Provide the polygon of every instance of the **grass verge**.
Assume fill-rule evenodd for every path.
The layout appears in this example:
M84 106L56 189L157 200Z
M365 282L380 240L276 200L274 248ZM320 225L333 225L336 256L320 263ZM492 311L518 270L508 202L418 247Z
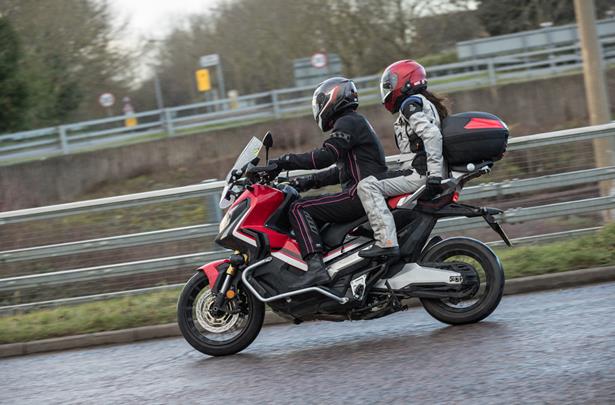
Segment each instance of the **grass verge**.
M175 307L180 290L171 290L166 291L69 306L38 310L26 313L4 317L0 317L0 344L7 343L22 342L47 338L122 329L141 326L162 324L175 321Z
M50 309L44 309L6 317L0 317L0 344L6 343L21 342L47 338L167 323L175 321L175 307L178 295L178 290L174 290L136 296ZM592 235L550 243L517 247L510 249L501 248L496 250L502 261L508 279L519 277L610 265L615 265L615 223Z

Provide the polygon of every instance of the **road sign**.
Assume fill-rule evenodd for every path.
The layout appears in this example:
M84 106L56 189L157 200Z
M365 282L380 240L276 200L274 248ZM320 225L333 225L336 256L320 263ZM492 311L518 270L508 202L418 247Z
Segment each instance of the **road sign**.
M209 71L208 69L200 69L195 72L195 74L197 85L197 89L201 92L205 92L211 90L211 82L210 78Z
M327 66L327 55L319 52L312 55L310 59L310 62L313 67L318 69L323 68Z
M326 54L322 53L317 53L309 57L297 59L293 61L294 76L295 80L295 85L299 87L319 84L320 83L328 78L335 76L340 76L342 72L342 65L341 60L337 54L331 53Z
M200 57L199 61L199 65L203 68L204 68L217 65L220 63L220 59L218 54L208 54L210 55L205 55Z
M110 93L104 93L99 96L99 104L103 107L108 108L114 105L115 101L115 97Z
M217 97L224 98L226 97L224 79L222 71L222 66L220 58L218 54L210 54L199 57L199 64L201 68L215 67L216 83L218 95ZM211 83L209 79L209 71L207 71L207 81L205 81L205 76L201 73L203 76L203 89L201 89L201 85L199 82L199 71L197 71L197 86L199 87L199 91L204 92L211 90Z

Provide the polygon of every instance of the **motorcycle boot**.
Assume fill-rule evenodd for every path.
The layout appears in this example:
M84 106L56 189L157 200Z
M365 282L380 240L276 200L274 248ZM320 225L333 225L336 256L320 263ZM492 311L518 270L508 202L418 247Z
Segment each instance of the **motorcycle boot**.
M295 290L328 283L331 279L327 271L321 254L315 253L306 258L308 268L307 272L303 275L299 281L290 285L291 290Z
M359 256L363 258L373 258L384 257L388 258L397 257L400 255L400 250L398 246L389 247L385 248L380 247L375 244L369 248L360 251Z

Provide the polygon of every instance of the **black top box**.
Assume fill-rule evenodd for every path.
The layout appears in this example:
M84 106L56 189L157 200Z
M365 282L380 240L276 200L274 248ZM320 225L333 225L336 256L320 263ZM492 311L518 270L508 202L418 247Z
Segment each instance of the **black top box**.
M443 122L442 128L444 156L449 165L462 165L470 163L479 163L489 160L493 161L500 160L506 150L509 134L508 127L500 118L492 114L484 112L465 112L448 116Z

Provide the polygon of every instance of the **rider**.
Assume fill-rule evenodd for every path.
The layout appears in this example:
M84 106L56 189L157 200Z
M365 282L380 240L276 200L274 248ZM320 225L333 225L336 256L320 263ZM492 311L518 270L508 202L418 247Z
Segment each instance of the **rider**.
M401 112L394 124L395 140L402 156L401 170L413 168L414 172L409 175L380 179L375 176L367 176L358 184L358 193L374 233L375 242L373 246L360 252L360 257L396 256L400 254L394 219L384 198L413 192L423 185L427 185L427 192L436 195L440 189L442 177L446 176L442 144L441 123L448 114L447 108L442 104L443 100L427 90L426 72L423 66L412 60L401 60L388 66L381 77L380 86L382 102L387 110L393 113Z
M281 170L306 169L324 169L335 163L337 165L325 171L294 179L291 184L300 191L341 183L342 192L314 197L301 198L293 203L290 208L290 221L300 248L303 259L307 262L308 270L299 284L291 287L300 288L329 282L330 278L323 261L323 248L319 228L324 223L341 223L353 221L365 215L362 204L357 195L356 188L360 180L368 176L381 174L386 171L385 158L383 148L373 128L364 116L356 112L359 103L357 89L351 80L341 77L335 77L322 82L314 92L312 103L313 115L320 129L325 133L331 130L331 135L324 141L323 146L303 154L287 154L274 161Z

